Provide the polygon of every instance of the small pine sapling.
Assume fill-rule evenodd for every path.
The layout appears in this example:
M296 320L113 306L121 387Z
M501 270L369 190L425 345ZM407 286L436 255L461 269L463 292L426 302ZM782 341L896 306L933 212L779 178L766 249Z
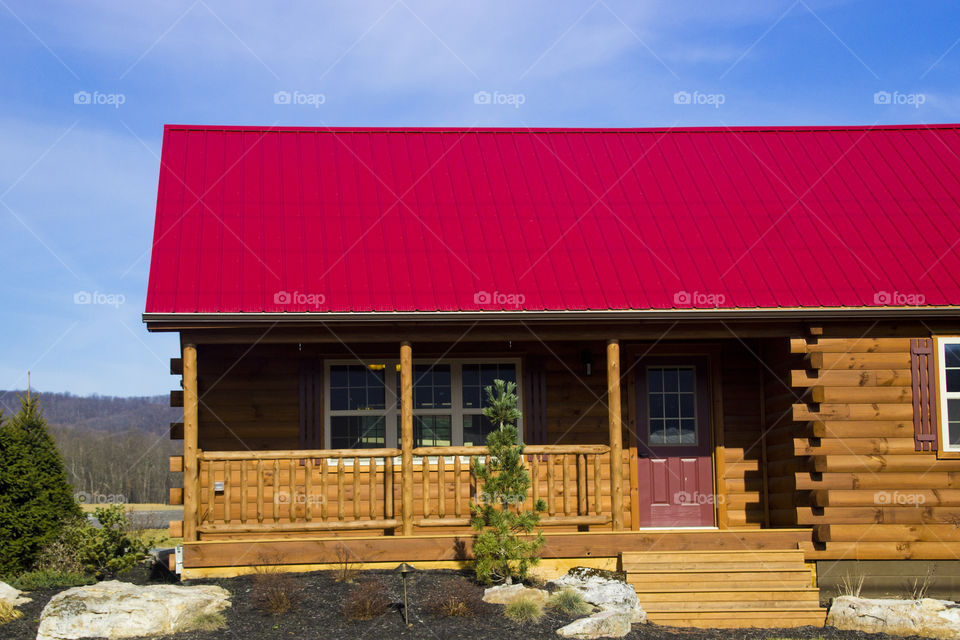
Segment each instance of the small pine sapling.
M539 500L529 509L524 508L531 482L529 474L523 463L524 446L520 441L516 424L520 416L515 383L495 379L493 387L486 387L487 404L482 413L498 428L489 434L486 441L490 463L485 464L476 458L472 461L471 469L482 489L478 502L471 504L471 525L478 533L473 547L475 572L479 581L488 584L526 579L529 567L538 563L538 555L543 543L542 531L530 537L538 525L541 513L546 510L545 501Z

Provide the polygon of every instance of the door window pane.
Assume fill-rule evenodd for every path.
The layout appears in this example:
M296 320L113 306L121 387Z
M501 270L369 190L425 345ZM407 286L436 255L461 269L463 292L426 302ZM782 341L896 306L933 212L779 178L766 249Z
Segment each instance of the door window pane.
M652 445L695 445L697 441L695 389L695 372L693 367L649 367L647 373L648 443Z
M331 421L331 441L330 448L340 449L381 448L385 446L385 425L383 416L332 416Z
M330 369L330 407L332 411L363 410L384 410L385 403L384 365L332 365Z

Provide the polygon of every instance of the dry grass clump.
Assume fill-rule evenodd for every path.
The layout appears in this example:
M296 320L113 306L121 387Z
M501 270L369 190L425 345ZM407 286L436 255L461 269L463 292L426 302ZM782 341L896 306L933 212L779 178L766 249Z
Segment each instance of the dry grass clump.
M0 625L22 617L23 613L16 609L10 604L4 601L0 601Z
M518 623L535 622L542 618L544 612L542 606L536 601L528 597L519 597L508 603L505 608L504 615L508 618Z
M274 616L283 615L292 609L298 600L301 589L301 584L292 574L283 572L277 566L258 566L253 575L252 599L257 609Z
M369 620L383 615L387 610L390 604L384 585L380 580L369 578L358 581L351 589L342 604L342 612L348 620Z
M441 617L471 617L480 612L488 605L482 601L482 590L462 579L455 576L444 576L439 581L437 587L423 600L423 609L430 614Z
M568 587L552 594L549 599L548 604L551 608L563 613L567 615L579 617L589 614L592 610L592 606L585 601L579 592L572 588Z
M358 572L356 563L351 562L349 550L342 547L337 549L337 567L334 571L334 581L344 583L353 583Z
M188 626L189 630L206 631L215 631L226 627L226 619L222 613L216 612L214 613L200 613L190 620Z

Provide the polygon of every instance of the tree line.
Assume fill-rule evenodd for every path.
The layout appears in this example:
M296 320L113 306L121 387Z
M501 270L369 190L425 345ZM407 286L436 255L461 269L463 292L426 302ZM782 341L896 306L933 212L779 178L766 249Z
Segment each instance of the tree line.
M181 410L168 407L168 396L122 398L103 396L80 397L66 393L33 393L38 396L44 418L63 458L68 480L78 501L91 504L130 503L167 503L170 487L182 485L180 474L169 473L169 456L182 453L182 442L169 440L169 422L182 419ZM19 406L18 397L23 391L0 391L0 407L9 415L13 414L12 408Z

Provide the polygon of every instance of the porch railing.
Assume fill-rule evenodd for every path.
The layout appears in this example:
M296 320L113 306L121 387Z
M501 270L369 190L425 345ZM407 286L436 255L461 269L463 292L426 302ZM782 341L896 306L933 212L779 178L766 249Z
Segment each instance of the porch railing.
M393 529L402 525L402 495L413 496L413 524L418 527L468 527L471 502L488 499L500 502L500 496L486 496L482 485L471 471L472 459L489 459L486 447L414 447L411 491L403 491L399 449L252 451L239 452L198 451L198 482L197 521L199 534ZM540 521L545 526L587 526L611 523L610 447L603 445L532 445L525 447L525 462L532 480L525 507L530 509L535 501L543 499L548 506Z

